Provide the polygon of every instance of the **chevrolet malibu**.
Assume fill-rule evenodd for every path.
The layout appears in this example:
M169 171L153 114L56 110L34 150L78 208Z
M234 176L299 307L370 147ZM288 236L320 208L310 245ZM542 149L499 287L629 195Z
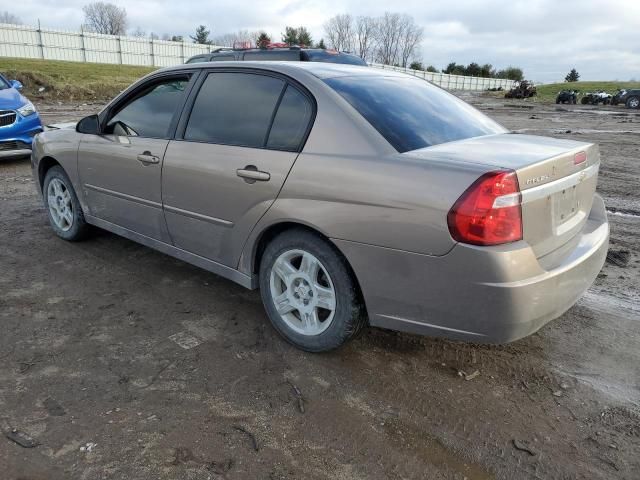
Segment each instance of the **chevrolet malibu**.
M225 277L251 289L259 288L269 320L284 338L301 349L314 352L334 349L358 333L365 325L477 342L504 343L529 335L570 308L594 280L604 262L608 246L609 227L602 199L595 193L600 159L598 145L512 133L464 102L428 82L397 73L356 66L313 63L220 62L185 65L157 71L135 83L97 114L82 119L75 127L44 132L36 137L31 163L54 233L68 241L81 240L95 225Z

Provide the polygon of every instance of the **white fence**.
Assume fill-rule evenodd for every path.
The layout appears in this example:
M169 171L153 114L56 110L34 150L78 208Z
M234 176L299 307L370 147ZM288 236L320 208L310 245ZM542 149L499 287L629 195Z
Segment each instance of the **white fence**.
M86 32L75 32L55 30L20 25L0 24L0 56L98 63L151 66L162 67L180 64L192 56L209 52L219 47L211 45L205 45L183 42L174 42L134 37L105 35ZM511 89L513 81L505 79L484 78L436 73L372 63L372 67L404 72L430 81L448 90L483 90L495 88Z
M105 35L85 32L74 32L44 29L29 26L0 24L0 56L11 57L70 61L113 64L138 65L164 67L182 63L191 56L208 52L219 47L211 45L155 40L144 38Z
M401 72L422 78L431 82L447 90L486 90L492 88L500 88L507 90L512 88L514 81L506 79L477 77L428 72L424 71L373 63L369 65L375 68L386 69Z

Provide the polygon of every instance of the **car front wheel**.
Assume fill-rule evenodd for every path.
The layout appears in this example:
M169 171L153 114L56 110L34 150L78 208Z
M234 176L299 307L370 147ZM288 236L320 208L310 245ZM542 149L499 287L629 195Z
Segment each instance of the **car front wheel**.
M357 287L344 258L324 239L306 230L290 230L276 237L266 248L261 260L259 277L262 299L271 322L277 331L292 344L305 351L320 352L335 349L357 334L366 323L366 317Z
M85 221L83 213L79 202L70 180L64 171L60 166L55 166L47 171L43 185L43 192L44 204L47 211L50 223L55 233L60 237L69 241L78 241L85 237L89 230L89 226Z

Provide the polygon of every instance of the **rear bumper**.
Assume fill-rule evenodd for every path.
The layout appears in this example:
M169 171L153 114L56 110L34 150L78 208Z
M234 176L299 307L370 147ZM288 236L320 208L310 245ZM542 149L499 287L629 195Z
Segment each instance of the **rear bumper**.
M609 229L603 200L596 195L590 215L581 232L565 246L540 259L536 258L531 248L524 242L495 247L480 247L458 244L446 256L434 257L336 240L338 246L348 258L360 282L369 315L371 325L400 331L488 343L504 343L516 340L534 332L569 309L590 286L603 266L608 248Z

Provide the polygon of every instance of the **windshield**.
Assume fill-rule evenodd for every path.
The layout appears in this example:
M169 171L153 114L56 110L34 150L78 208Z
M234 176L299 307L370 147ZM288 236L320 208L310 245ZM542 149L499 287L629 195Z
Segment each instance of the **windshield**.
M8 81L1 75L0 76L0 90L11 88L11 87Z
M354 55L343 53L333 52L322 50L310 50L306 51L303 51L303 60L307 61L346 64L366 66L368 65L361 57Z
M393 146L401 153L452 141L481 136L507 132L507 130L468 104L442 89L424 80L407 77L362 76L329 78L324 81L344 98Z

